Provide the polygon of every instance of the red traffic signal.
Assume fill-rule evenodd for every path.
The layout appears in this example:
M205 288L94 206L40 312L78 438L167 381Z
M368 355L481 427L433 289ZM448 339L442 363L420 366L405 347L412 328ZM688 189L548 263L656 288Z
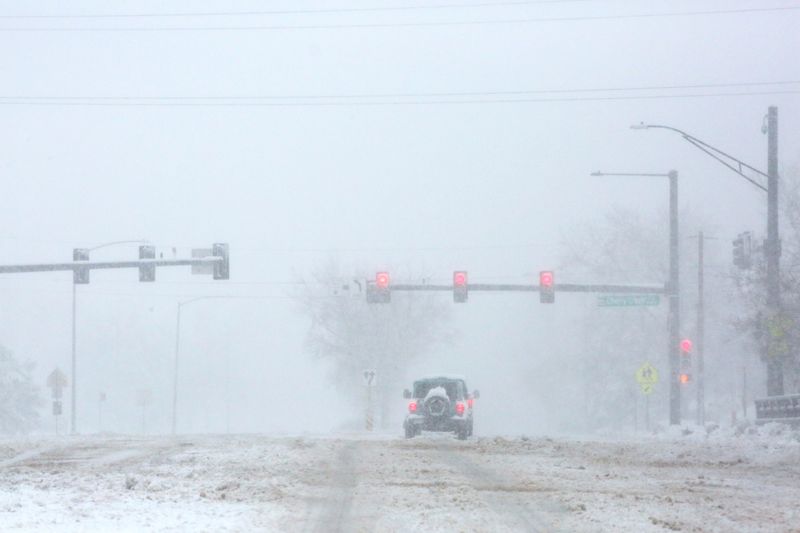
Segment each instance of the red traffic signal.
M467 301L468 297L468 277L466 271L454 271L453 276L453 298L455 303L463 303Z
M377 272L374 283L367 283L367 289L366 294L368 303L389 303L391 297L389 272Z
M376 275L376 286L380 289L388 289L390 281L389 272L378 272Z
M686 373L683 373L679 374L679 382L684 385L689 383L691 380L690 374Z
M683 353L686 354L690 353L692 349L693 345L692 341L689 339L684 339L680 341L680 348Z
M539 285L540 303L554 303L555 296L554 291L554 275L553 271L540 271L539 278Z

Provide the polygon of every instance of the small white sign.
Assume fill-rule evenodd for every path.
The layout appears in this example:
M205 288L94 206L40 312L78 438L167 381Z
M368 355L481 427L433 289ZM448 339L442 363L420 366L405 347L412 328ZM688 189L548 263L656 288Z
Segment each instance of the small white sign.
M367 369L363 371L363 377L365 385L370 387L375 386L376 382L376 378L377 374L375 370L371 369Z

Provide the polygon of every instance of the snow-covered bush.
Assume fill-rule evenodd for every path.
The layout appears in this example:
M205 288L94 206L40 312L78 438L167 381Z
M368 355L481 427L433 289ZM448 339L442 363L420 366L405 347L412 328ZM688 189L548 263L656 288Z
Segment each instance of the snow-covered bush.
M18 361L10 350L0 345L0 434L12 434L25 433L36 427L39 422L39 414L38 409L43 403L39 390L34 384L31 377L33 363Z

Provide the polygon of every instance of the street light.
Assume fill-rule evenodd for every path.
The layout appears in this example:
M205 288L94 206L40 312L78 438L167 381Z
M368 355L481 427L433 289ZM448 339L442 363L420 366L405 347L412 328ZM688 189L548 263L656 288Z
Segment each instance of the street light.
M688 142L727 167L749 182L767 193L767 238L765 244L766 268L766 299L768 315L774 319L779 315L781 306L780 281L780 262L781 249L779 235L778 210L778 124L777 106L768 107L766 130L762 129L768 136L768 169L766 173L683 131L671 126L641 123L637 125L632 125L631 129L664 129L678 133ZM783 366L781 359L773 354L772 336L769 331L764 331L767 342L767 396L784 395ZM767 187L763 186L745 173L745 169L767 179Z
M76 386L77 380L76 373L77 361L76 348L76 320L77 310L76 289L77 283L73 277L72 296L72 339L71 364L71 434L77 434L76 413ZM88 253L95 250L116 245L125 244L150 244L150 241L143 239L137 240L126 240L107 242L85 250L87 254L86 260L88 260Z
M667 352L670 370L670 400L669 404L670 424L680 424L681 406L680 396L681 392L678 380L679 366L680 298L679 273L678 220L678 171L672 170L667 173L615 173L593 172L593 176L669 177L669 203L670 225L669 250L669 281L667 287L667 293L669 301L668 334L668 348Z
M174 364L173 387L172 418L171 432L174 436L176 434L178 382L180 339L181 311L183 306L202 300L225 298L227 296L201 296L181 302L178 302L177 309L176 332Z

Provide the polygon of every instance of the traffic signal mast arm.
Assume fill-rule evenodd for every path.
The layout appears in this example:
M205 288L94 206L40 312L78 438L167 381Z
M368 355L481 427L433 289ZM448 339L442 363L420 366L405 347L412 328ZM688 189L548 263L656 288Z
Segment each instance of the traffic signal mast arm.
M667 294L664 286L645 286L598 284L554 284L554 289L559 292L582 292L652 294ZM470 283L468 287L470 291L502 291L539 292L539 286L531 284L488 284L484 283L476 284ZM396 291L453 291L453 284L443 285L420 284L391 284L391 290Z
M39 272L52 271L73 271L79 269L105 269L136 268L147 265L160 266L179 266L212 265L224 262L226 258L210 256L208 257L184 259L146 259L123 261L80 261L44 264L0 265L0 274L7 273Z

